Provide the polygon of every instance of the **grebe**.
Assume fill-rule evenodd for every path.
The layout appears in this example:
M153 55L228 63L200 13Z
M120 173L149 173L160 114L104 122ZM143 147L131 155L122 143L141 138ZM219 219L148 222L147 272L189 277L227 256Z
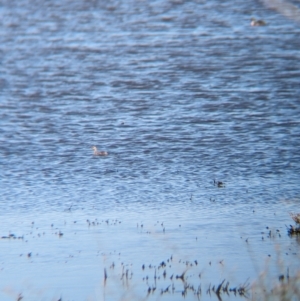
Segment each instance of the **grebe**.
M256 20L255 18L251 18L251 24L250 22L251 26L264 26L266 25L265 21L261 20Z
M104 151L98 151L96 146L93 146L92 148L94 152L94 155L99 156L107 156L108 154L108 152Z
M218 187L224 187L225 185L225 183L220 181L216 181L214 178L214 185Z

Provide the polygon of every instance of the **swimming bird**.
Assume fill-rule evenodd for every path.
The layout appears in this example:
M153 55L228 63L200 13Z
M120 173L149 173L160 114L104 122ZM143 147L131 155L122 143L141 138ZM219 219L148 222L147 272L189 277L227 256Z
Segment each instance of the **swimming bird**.
M224 187L225 185L226 184L220 181L216 181L214 178L214 185L218 187Z
M265 26L266 24L266 22L262 20L256 20L255 18L251 18L251 22L250 25L253 26Z
M107 156L108 154L108 152L104 151L98 151L96 146L93 146L92 148L94 152L94 155L97 156Z

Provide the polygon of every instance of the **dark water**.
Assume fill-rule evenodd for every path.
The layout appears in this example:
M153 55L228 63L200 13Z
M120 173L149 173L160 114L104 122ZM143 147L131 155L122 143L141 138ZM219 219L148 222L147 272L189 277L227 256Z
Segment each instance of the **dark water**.
M63 292L71 300L100 300L109 296L93 295L95 283L104 277L92 271L84 279L90 278L82 288L76 285L83 279L72 276L60 265L62 278L51 276L60 250L86 249L92 238L86 234L86 218L121 219L124 226L113 234L120 238L114 248L128 252L124 259L142 261L149 255L157 263L177 250L181 254L199 256L199 249L193 245L196 236L207 240L200 254L208 263L211 256L219 261L226 256L237 263L237 275L254 276L252 263L244 261L250 254L237 252L241 235L253 236L257 240L255 249L266 256L274 246L261 246L261 233L269 223L282 230L282 248L291 248L296 241L286 236L285 225L291 223L288 211L299 211L300 155L300 24L297 17L300 2L294 1L293 13L289 14L272 2L246 1L223 2L219 1L38 1L2 1L0 5L0 142L1 236L11 231L31 237L32 221L38 222L40 229L51 231L50 223L59 224L64 231L76 231L66 226L78 219L82 235L79 241L71 240L64 246L57 246L48 241L43 244L32 241L32 247L42 254L44 245L53 252L33 268L31 277L19 272L30 268L18 256L31 250L23 241L18 246L4 240L0 241L3 246L1 279L13 279L2 285L9 301L21 292L34 295L22 282L27 276L40 289L45 283L52 284L45 291L57 297ZM169 238L173 244L164 242L162 251L155 251L153 245L142 245L140 236L135 237L137 223L146 223L151 229L157 221L164 221L172 230ZM250 17L265 19L267 27L250 27ZM72 266L81 270L90 265L90 254ZM91 149L93 145L110 153L107 157L94 157ZM213 185L213 179L225 182L225 187L219 188ZM16 257L23 262L13 268ZM181 222L187 230L177 231ZM46 280L39 286L41 272ZM7 286L15 292L7 294ZM42 265L43 271L37 272Z

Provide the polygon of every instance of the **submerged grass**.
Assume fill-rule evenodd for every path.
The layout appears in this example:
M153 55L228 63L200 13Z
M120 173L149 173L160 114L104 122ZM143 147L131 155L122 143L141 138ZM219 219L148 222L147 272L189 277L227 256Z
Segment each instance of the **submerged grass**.
M104 263L103 272L101 279L103 284L99 289L99 294L93 298L84 300L103 301L118 300L122 301L129 300L167 300L246 300L265 301L269 300L282 301L300 301L300 270L295 270L291 265L291 276L289 268L283 261L278 250L278 262L275 262L279 272L274 279L274 274L268 273L267 269L252 283L247 280L241 284L229 282L226 278L215 280L205 281L205 267L199 267L200 262L194 259L190 260L183 259L178 256L172 256L163 260L155 265L145 262L139 268L141 273L133 270L132 264L127 264L123 262L113 262L110 266ZM288 232L289 236L300 234L300 213L289 213L296 226L289 225ZM21 301L30 300L26 295L22 293L16 294L13 300ZM64 297L58 297L53 301L60 301L71 300ZM294 259L295 266L299 266L299 257ZM97 223L87 220L89 227ZM15 236L11 234L9 236L1 238L8 238L12 239ZM269 238L274 237L270 230ZM222 265L223 259L218 263ZM26 256L31 259L31 254ZM298 240L299 236L293 238ZM104 222L108 225L108 220Z
M235 298L238 296L246 300L269 301L300 301L300 270L291 276L288 268L278 259L277 267L281 272L278 278L274 279L267 271L263 272L259 278L251 284L247 281L243 284L231 287L228 281L224 279L222 282L215 284L210 283L208 288L203 290L201 288L201 284L197 287L187 281L186 276L185 278L186 270L182 275L173 277L182 281L183 285L183 289L180 290L176 289L173 283L165 288L157 291L161 293L155 297L162 300L164 295L170 295L171 294L178 299L180 295L185 299L202 299L206 301L207 297L217 300L222 301L222 299L230 300ZM290 225L288 232L289 235L296 235L300 234L300 213L290 213L291 218L295 221L295 226ZM155 289L149 286L146 298L155 293ZM282 257L278 253L278 258Z
M252 300L263 301L270 301L268 300L277 301L295 301L300 300L300 270L295 276L291 277L287 274L288 275L280 275L277 284L272 286L271 291L268 287L265 280L263 276L259 278L258 283L253 286Z
M289 274L289 269L287 268L285 273L281 273L277 279L276 283L271 284L269 283L270 279L266 273L263 273L255 283L252 288L252 300L256 300L269 301L269 300L276 301L300 301L300 271L297 271L295 275L291 276ZM289 236L300 235L300 213L290 213L291 218L295 221L295 226L291 225L287 228ZM278 268L282 270L283 268L279 261L278 264Z

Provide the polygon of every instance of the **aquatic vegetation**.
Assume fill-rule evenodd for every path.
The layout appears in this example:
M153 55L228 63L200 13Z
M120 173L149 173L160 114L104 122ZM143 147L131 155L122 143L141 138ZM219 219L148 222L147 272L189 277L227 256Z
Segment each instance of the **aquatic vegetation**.
M290 214L292 218L295 222L296 224L300 224L300 213L295 213L297 214L291 213Z
M288 230L288 234L291 235L296 235L300 234L300 213L295 213L297 214L291 213L290 214L291 218L295 221L296 225L295 226L291 225L289 225Z
M260 284L254 286L253 295L255 298L255 300L262 300L266 301L268 300L277 301L281 301L300 300L300 271L294 277L290 277L288 273L285 275L280 275L276 284L274 284L271 290L267 289L264 279L259 279Z
M171 257L162 261L156 265L143 263L141 267L144 274L141 282L136 277L132 278L132 272L129 277L130 270L126 268L126 264L122 263L122 269L121 274L116 274L112 267L109 269L104 268L104 286L120 287L120 290L125 289L124 294L137 297L130 300L140 300L143 295L136 295L137 291L134 290L138 287L141 288L140 294L144 294L147 299L150 295L159 298L166 297L168 301L171 296L177 298L190 299L195 297L199 300L207 296L216 300L222 300L223 297L239 296L243 298L249 298L250 284L248 280L241 284L233 285L224 278L223 281L215 283L206 283L201 280L202 273L197 272L198 260L189 261L178 259L174 260L172 255ZM182 272L176 273L177 268ZM124 287L124 280L126 284Z
M173 251L166 257L152 257L146 252L146 256L133 258L121 255L120 250L109 250L101 243L96 253L86 253L102 257L103 264L96 259L96 264L101 268L101 272L98 276L97 296L104 294L108 300L143 300L147 299L166 300L231 300L236 298L240 300L248 299L257 300L300 300L300 276L294 268L299 264L293 259L292 265L285 260L275 263L273 253L266 253L270 271L278 266L279 273L273 271L269 274L264 270L259 278L256 273L253 277L244 273L237 281L232 271L226 272L229 265L226 258L221 257L209 258L203 258L196 252L192 254L178 249L168 245L164 238L172 235L167 222L156 220L152 229L146 221L135 220L129 224L129 233L137 234L137 238L152 243L160 238L166 249ZM70 219L66 221L56 222L50 221L44 229L34 222L27 225L27 231L23 232L24 241L18 241L28 247L20 255L20 259L26 258L26 263L31 265L41 262L41 258L35 250L35 244L27 246L28 241L40 239L46 240L48 238L59 246L67 246L64 242L68 243L82 231L81 239L90 233L93 237L107 237L112 238L119 233L125 234L123 227L128 227L127 223L116 218L89 216L76 219L70 215ZM256 241L261 242L260 235L263 234L262 240L271 242L278 240L282 237L280 229L264 225L264 231L254 236L244 236L242 240L249 249ZM56 260L62 258L64 265L76 260L80 261L83 256L80 250L71 252L66 253L61 256L53 256ZM9 230L6 235L2 237L4 245L16 243L18 236ZM14 292L14 300L27 300L28 290L24 289ZM290 214L296 224L294 228L299 229L299 222L300 214ZM185 225L176 223L176 231L181 230ZM297 253L284 250L285 255L297 255ZM56 292L55 300L65 300L65 297L59 297ZM298 237L286 237L287 241L298 239ZM42 255L47 254L51 258L51 254L44 251ZM58 290L59 295L65 292ZM289 267L291 272L294 277L290 276ZM244 274L247 280L243 279ZM60 225L57 229L55 225ZM98 298L92 300L102 300ZM218 184L214 185L218 188Z
M17 301L21 301L23 298L22 294L20 293L17 298Z

